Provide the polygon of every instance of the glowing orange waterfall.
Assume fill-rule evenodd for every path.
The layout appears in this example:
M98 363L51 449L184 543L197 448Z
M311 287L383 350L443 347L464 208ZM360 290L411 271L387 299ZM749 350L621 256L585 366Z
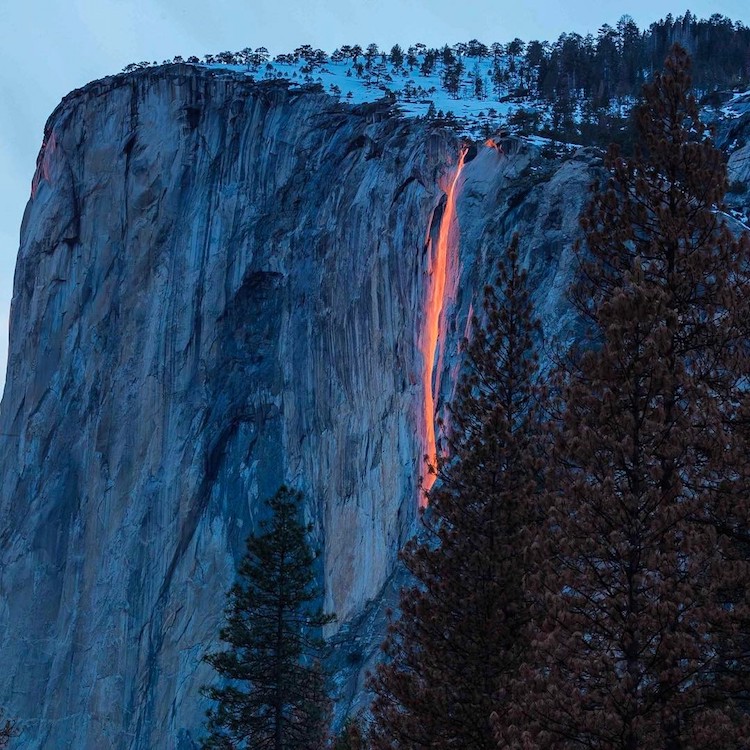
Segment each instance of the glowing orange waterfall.
M444 326L443 313L446 297L449 257L457 258L456 205L457 185L463 168L467 149L462 149L456 170L447 188L445 209L440 223L437 243L429 242L429 272L430 280L425 307L421 346L424 363L423 383L424 393L425 450L430 462L434 462L437 453L435 425L435 395L439 392L442 357L442 351L439 357L437 372L433 381L436 354L441 331ZM436 477L425 470L422 489L429 490L434 483ZM420 495L420 506L426 505L426 497Z

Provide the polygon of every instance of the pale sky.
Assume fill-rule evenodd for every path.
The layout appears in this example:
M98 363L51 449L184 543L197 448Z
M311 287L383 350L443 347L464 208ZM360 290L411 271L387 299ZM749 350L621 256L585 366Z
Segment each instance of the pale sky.
M680 15L687 9L664 0L631 0L627 3L613 0L567 0L553 4L544 0L356 0L0 0L0 383L4 383L7 348L7 324L19 230L46 118L65 94L91 80L119 71L129 62L152 60L263 46L274 55L307 43L330 52L339 45L376 42L381 48L422 42L432 47L476 38L485 43L506 42L514 38L555 40L562 32L595 33L604 22L614 25L625 12L642 28L670 13ZM688 8L701 18L720 13L750 25L750 4L745 0L692 0Z

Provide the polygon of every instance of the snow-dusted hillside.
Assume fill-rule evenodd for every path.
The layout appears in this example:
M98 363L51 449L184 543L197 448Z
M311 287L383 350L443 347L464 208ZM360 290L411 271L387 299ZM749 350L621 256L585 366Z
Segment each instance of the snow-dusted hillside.
M326 93L355 104L390 97L400 112L407 116L433 118L442 124L454 123L458 131L473 137L486 137L507 126L524 110L540 122L548 121L550 113L548 104L526 95L522 57L506 54L502 45L487 46L473 42L439 50L429 50L420 44L403 51L395 48L390 53L346 47L331 54L304 45L290 54L279 55L271 59L264 49L206 56L203 60L175 58L174 62L186 62L206 67L244 72L255 80L285 80L295 87L320 86ZM150 64L139 63L127 67L127 71Z
M403 51L397 44L388 52L380 50L373 44L363 50L360 46L344 46L330 54L309 45L298 47L294 52L271 57L265 48L247 49L237 53L225 52L163 62L186 63L217 70L225 69L245 74L254 80L283 81L296 88L316 87L341 100L357 105L388 97L403 115L434 120L437 125L452 126L460 133L472 138L487 138L505 129L520 135L547 136L576 145L586 145L594 139L606 144L618 129L623 131L628 113L636 100L632 93L598 99L592 92L591 82L582 87L574 82L561 93L559 87L542 92L549 84L549 69L553 56L544 64L544 55L561 46L535 42L525 45L519 40L505 45L497 43L488 46L474 40L437 49L428 49L424 44L416 44ZM743 97L735 92L734 98L719 108L706 107L708 117L732 118L744 110L733 105ZM126 72L158 63L141 62L126 66ZM539 47L539 56L532 51L535 44Z

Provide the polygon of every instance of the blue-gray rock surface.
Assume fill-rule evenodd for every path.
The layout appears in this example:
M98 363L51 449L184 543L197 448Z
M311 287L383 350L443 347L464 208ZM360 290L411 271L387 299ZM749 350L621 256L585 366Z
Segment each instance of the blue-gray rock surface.
M185 66L170 66L98 81L66 97L49 121L22 230L13 297L7 382L0 410L0 704L21 721L24 748L137 749L195 747L205 706L197 690L213 676L200 657L215 646L225 595L260 504L283 481L304 491L321 556L327 607L339 615L329 634L338 645L340 702L346 708L363 703L363 677L383 634L384 601L394 601L396 553L414 529L424 446L422 362L419 346L428 283L428 240L437 233L445 197L440 185L457 161L460 145L452 135L394 115L386 103L348 107L323 94ZM450 398L460 366L459 343L495 264L516 231L547 332L565 339L573 329L565 291L574 269L573 244L597 157L584 150L563 162L545 159L521 141L506 140L503 151L482 145L472 151L458 186L459 249L452 262L443 338L443 374L438 409Z

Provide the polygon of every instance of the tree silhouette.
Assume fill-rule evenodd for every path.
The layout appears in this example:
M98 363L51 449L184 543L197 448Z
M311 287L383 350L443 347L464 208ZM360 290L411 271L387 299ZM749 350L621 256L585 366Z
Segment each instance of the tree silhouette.
M612 750L743 748L750 746L750 722L738 699L748 696L750 656L746 641L750 571L742 543L750 520L746 440L741 433L750 369L747 356L750 246L746 236L736 239L725 226L720 210L727 181L723 158L711 143L690 91L689 57L676 45L667 60L665 72L644 88L645 100L638 112L639 152L627 162L612 149L606 161L609 183L595 191L583 221L587 253L581 252L581 278L572 295L585 324L588 349L576 348L557 373L563 407L547 476L547 523L534 543L527 592L533 602L529 652L512 687L513 699L495 719L499 744L503 748L606 748Z
M305 537L311 529L300 522L302 494L282 486L267 504L272 516L260 524L263 533L247 538L247 553L238 567L239 580L229 592L225 623L220 632L220 639L229 646L226 650L210 653L204 658L227 681L223 686L204 688L204 694L219 704L208 712L206 748L271 748L275 750L318 750L325 745L330 709L325 676L320 666L319 658L323 644L317 632L334 617L326 614L316 605L322 594L315 582L314 557Z
M439 481L429 492L430 505L423 517L423 535L408 544L401 557L417 582L401 592L400 617L391 622L384 650L390 661L380 666L370 685L375 693L371 739L374 748L457 748L483 750L495 747L489 716L510 673L516 668L523 645L521 635L526 617L522 596L523 563L519 553L534 513L540 450L537 411L536 361L532 347L533 322L525 272L520 269L517 256L517 241L515 237L499 274L498 291L489 286L485 291L485 325L474 319L474 333L468 348L468 366L451 410L450 456L438 464Z

